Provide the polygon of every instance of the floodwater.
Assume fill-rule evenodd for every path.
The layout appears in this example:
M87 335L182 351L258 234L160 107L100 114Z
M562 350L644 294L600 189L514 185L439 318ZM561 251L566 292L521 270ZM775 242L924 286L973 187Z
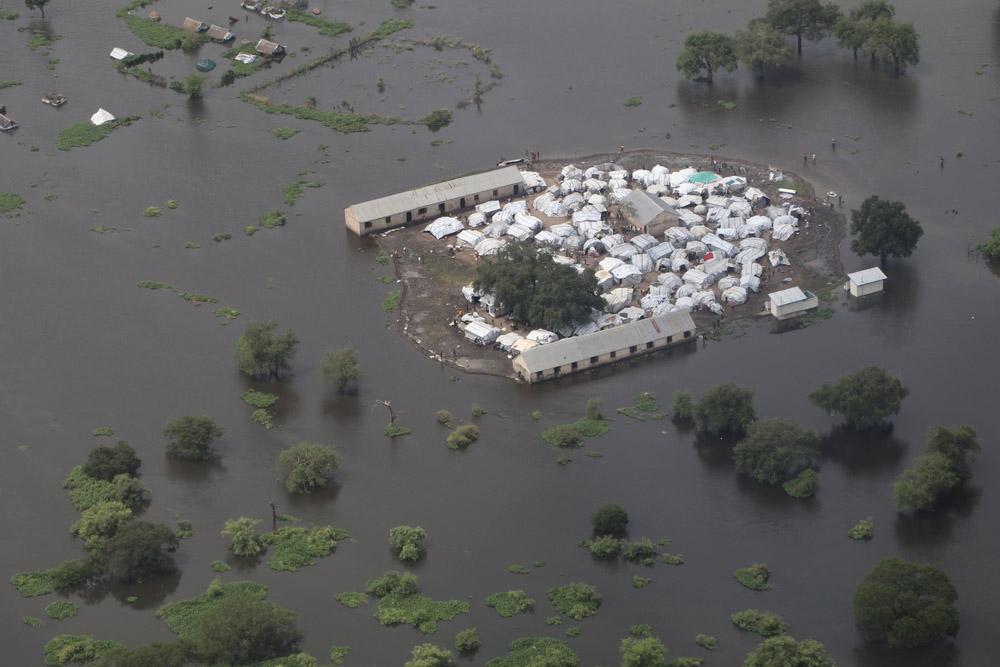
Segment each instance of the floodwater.
M631 624L649 623L675 655L700 655L717 665L736 665L758 639L731 626L729 613L752 606L780 613L795 637L821 640L841 665L970 667L994 663L997 605L1000 501L987 482L1000 472L996 376L1000 281L968 251L996 225L996 184L1000 178L1000 9L989 0L897 1L897 15L921 33L922 63L898 80L826 42L806 45L798 73L759 85L747 71L720 75L713 88L680 81L673 65L683 34L694 29L735 29L763 10L765 2L471 2L444 0L402 12L416 22L413 38L449 34L490 48L505 77L479 108L456 110L453 124L433 135L421 126L376 127L368 134L340 135L317 124L262 113L235 98L245 81L195 102L115 73L106 56L112 46L144 50L114 14L116 2L51 3L44 24L9 0L22 19L0 22L0 78L24 82L0 95L22 128L0 138L0 190L22 193L29 200L20 218L0 220L0 402L4 463L0 470L0 573L51 566L82 553L67 529L76 517L59 483L95 443L93 428L109 425L139 451L152 503L143 518L166 522L189 518L196 533L177 552L181 575L82 601L78 617L32 629L20 623L54 598L21 599L11 586L0 588L0 637L6 665L41 665L42 645L54 633L83 632L136 645L171 637L154 608L202 592L212 578L209 562L227 557L221 524L242 514L266 519L270 501L304 521L346 527L356 539L310 569L276 574L263 565L222 575L265 582L275 601L297 612L306 651L323 658L332 644L352 646L348 665L400 665L417 642L449 644L459 628L478 626L484 646L472 664L482 664L518 636L554 634L545 589L572 580L597 584L605 603L570 642L586 666L616 664L618 643ZM738 157L799 171L821 191L844 192L848 208L872 193L904 201L926 231L912 258L889 262L887 294L865 309L839 304L832 320L778 335L764 322L695 352L646 361L599 376L528 388L491 377L458 375L417 353L378 307L387 292L373 246L344 232L341 210L354 202L461 173L531 150L550 156L613 151L620 145ZM911 390L890 436L831 435L818 496L799 502L736 477L723 443L702 443L666 421L615 420L610 434L587 444L605 455L562 466L537 434L545 425L576 419L588 397L601 396L608 413L647 390L668 401L672 392L731 381L754 388L758 414L791 418L826 435L834 423L805 398L817 384L874 362L899 375ZM856 583L880 558L896 555L933 563L949 572L960 594L961 630L956 642L913 653L865 646L854 629L849 601ZM361 589L366 579L397 566L386 541L389 526L418 523L429 531L428 556L413 569L431 597L469 598L473 610L427 637L408 627L382 628L367 609L349 610L334 602L336 592ZM380 52L296 79L276 97L348 100L361 112L381 71L390 89L380 111L415 118L469 94L470 76L434 82L432 67L401 78ZM891 506L891 482L922 450L929 427L960 424L975 426L984 445L968 494L932 517L900 518ZM232 346L245 322L269 318L294 329L302 340L291 378L265 387L281 395L273 431L253 424L238 394L251 385L236 372ZM576 543L588 535L590 510L610 500L629 509L633 536L668 537L687 562L682 567L596 564ZM273 460L283 446L307 439L336 445L343 461L333 490L310 498L289 498L278 482ZM218 466L185 466L166 461L160 432L168 420L191 413L211 415L225 427ZM57 131L100 107L144 119L89 147L63 154L54 148ZM358 396L338 397L326 391L315 372L324 351L347 343L358 348L365 376ZM487 408L480 440L466 452L449 452L432 414L442 407L464 417L474 401ZM306 191L282 229L245 236L242 228L281 203L281 190L304 169L324 187ZM243 312L230 326L175 296L134 287L142 279L164 280ZM320 2L324 15L371 27L394 14L388 2ZM538 601L533 614L502 620L481 599L510 588L523 588ZM219 22L240 11L188 0L164 0L156 6L168 21L190 15ZM756 561L770 565L774 590L756 594L737 585L731 571ZM381 433L387 418L377 399L390 399L414 434L391 443ZM329 42L304 25L285 24L277 35L293 49L307 40L316 55ZM28 24L61 35L48 56L27 49ZM845 531L866 515L875 519L875 541L853 544ZM170 53L154 70L184 76L197 57ZM37 99L53 88L70 97L63 109L44 108ZM708 655L692 642L698 632L718 636L721 649ZM159 218L143 218L142 210L172 198L181 205ZM507 564L547 562L524 577L506 573ZM270 135L277 126L303 129L287 142ZM847 270L871 266L844 246ZM311 57L302 52L263 76L269 77ZM653 577L650 587L633 590L632 574ZM253 19L236 30L258 35L263 21ZM816 152L817 163L802 169L801 155ZM96 223L118 229L102 235L88 230ZM222 244L209 240L218 231L234 235Z

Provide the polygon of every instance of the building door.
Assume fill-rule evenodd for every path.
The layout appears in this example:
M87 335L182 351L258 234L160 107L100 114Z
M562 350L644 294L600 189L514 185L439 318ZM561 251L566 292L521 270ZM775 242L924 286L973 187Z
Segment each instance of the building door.
M466 206L466 200L464 197L460 199L460 208L464 209Z
M407 222L411 222L412 220L412 211L408 211L406 214L406 220Z
M441 203L438 205L439 211L439 212L444 213L446 209L446 207L445 203Z

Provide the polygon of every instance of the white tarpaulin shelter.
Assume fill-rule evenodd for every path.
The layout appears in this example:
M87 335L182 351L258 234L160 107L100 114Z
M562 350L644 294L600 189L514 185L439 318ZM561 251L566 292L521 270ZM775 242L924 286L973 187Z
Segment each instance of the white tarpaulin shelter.
M633 289L629 287L620 287L612 290L602 296L606 303L605 311L609 313L617 313L627 306L632 299Z
M526 338L539 344L546 344L555 342L558 340L558 336L554 333L543 329L536 329L527 334Z
M472 248L476 247L478 243L484 239L484 233L470 229L460 231L457 237L458 242Z
M120 61L135 54L119 47L114 47L110 53L109 56L114 59Z
M624 286L634 286L638 285L642 282L643 274L638 268L631 264L622 264L611 270L612 276L620 283Z
M490 238L484 238L475 246L475 251L478 256L490 256L498 254L506 244L506 242L502 240Z
M456 218L445 216L437 219L426 227L424 231L430 233L438 240L446 236L463 231L463 225L461 221Z
M91 116L91 123L96 126L99 126L112 121L117 120L115 116L103 108L99 108L99 110Z
M490 345L498 338L501 332L498 328L488 324L480 320L475 320L466 324L465 333L465 337L478 345Z

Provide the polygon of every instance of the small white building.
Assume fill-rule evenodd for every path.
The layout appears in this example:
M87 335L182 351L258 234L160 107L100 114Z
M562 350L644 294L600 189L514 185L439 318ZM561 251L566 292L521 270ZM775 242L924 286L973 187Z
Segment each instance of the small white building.
M769 311L775 318L782 320L801 315L806 311L814 309L818 306L818 298L814 294L797 286L769 294Z
M848 280L844 286L845 290L849 291L852 296L859 297L880 292L884 290L884 282L888 277L877 267L872 267L867 269L848 274Z

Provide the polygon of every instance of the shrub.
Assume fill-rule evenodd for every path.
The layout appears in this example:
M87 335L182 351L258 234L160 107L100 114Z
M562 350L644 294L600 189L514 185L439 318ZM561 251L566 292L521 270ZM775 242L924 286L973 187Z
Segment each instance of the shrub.
M189 664L189 646L178 642L173 644L156 643L131 649L120 647L110 650L95 662L91 663L92 667L184 667Z
M610 503L598 507L593 513L591 517L591 521L594 532L599 535L619 535L624 533L627 529L629 521L629 517L624 508L616 504Z
M321 377L328 383L336 385L338 391L343 394L352 382L357 382L362 376L358 363L357 355L354 349L348 347L335 350L328 353L321 363L320 368Z
M359 592L344 592L336 595L335 599L343 605L348 608L354 609L359 607L367 601L367 595Z
M417 645L411 650L411 659L404 663L404 667L450 667L455 665L450 651L441 647L432 644L426 643Z
M143 213L144 217L158 217L162 214L162 210L156 206L150 206L145 209Z
M486 598L485 603L488 607L494 608L501 617L511 617L518 614L524 613L533 608L535 601L531 598L522 590L512 590L504 592L496 593Z
M529 574L530 570L527 566L519 564L512 564L507 567L507 571L513 574L524 575Z
M579 430L575 424L564 424L554 426L542 432L541 436L544 441L551 445L563 448L575 447L581 444L582 440L582 436Z
M100 502L117 501L127 506L135 513L146 503L146 490L138 480L124 473L117 475L110 481L101 480L90 477L83 472L83 466L76 466L71 471L64 483L64 487L69 491L72 504L78 511L83 511Z
M486 667L576 667L580 664L578 658L566 642L550 637L526 637L512 641L508 646L508 653L504 656L495 658L487 662Z
M118 501L108 501L97 503L83 511L81 518L72 525L71 532L82 539L87 550L92 551L99 549L107 539L113 536L119 527L133 518L133 512L129 507Z
M620 646L621 662L621 667L667 667L667 650L660 639L652 636L645 637L628 637L623 639Z
M223 596L218 602L207 609L199 621L195 644L198 655L208 664L243 664L285 656L295 651L301 636L295 626L293 613L267 601L252 593L238 592Z
M210 454L210 446L213 441L223 435L223 429L216 424L212 419L204 416L186 416L172 422L164 429L163 434L168 440L167 453L174 457L196 461L202 461L208 459Z
M996 263L1000 262L1000 228L995 228L991 233L987 241L977 246L977 249L988 262L992 263Z
M769 590L770 587L768 583L770 575L769 571L766 565L762 564L754 564L748 567L738 569L734 572L734 576L739 583L749 589L758 591Z
M468 628L461 631L456 634L454 644L455 648L459 653L466 654L471 654L477 652L480 646L480 640L478 632L476 628Z
M595 586L583 583L575 582L566 585L552 588L547 591L547 597L559 612L578 621L598 613L602 597Z
M752 402L753 394L751 390L738 387L732 383L726 383L708 389L695 407L694 415L700 431L712 436L740 436L755 418Z
M954 471L951 461L941 453L934 452L919 456L910 468L903 471L899 476L893 486L894 502L898 510L934 511L942 498L960 484L961 480Z
M78 607L73 603L66 601L58 601L49 604L45 608L45 612L48 617L57 620L63 620L75 616L78 612Z
M813 496L819 487L820 479L819 473L811 468L807 468L800 473L795 478L784 483L783 488L788 495L797 498L805 498Z
M765 639L759 646L749 653L743 663L744 667L772 667L776 665L793 665L805 667L836 667L834 660L830 658L822 644L814 640L797 641L793 637L785 635Z
M235 555L243 557L255 557L262 553L266 548L256 528L259 521L246 517L226 521L221 535L230 539L230 549Z
M140 582L154 576L176 572L176 566L171 553L178 547L178 539L172 530L166 525L134 520L120 527L115 534L104 542L95 558L101 569L111 580L126 583Z
M632 581L633 588L640 589L645 587L652 582L653 579L638 575L634 575Z
M335 470L338 464L334 450L329 447L306 441L295 445L282 451L278 458L278 464L286 469L285 487L291 493L309 493L327 486L329 482L328 476Z
M718 640L713 636L705 634L698 634L695 638L695 643L699 646L708 650L716 650L718 646Z
M435 131L449 124L452 120L452 112L447 109L436 109L425 116L420 122L428 127L430 130Z
M473 418L478 418L489 413L482 406L477 403L473 403L470 410L471 416Z
M275 395L250 389L243 392L240 397L247 404L257 408L266 408L270 407L278 401L279 397Z
M448 448L454 450L463 449L467 447L477 440L479 436L479 427L474 424L464 424L457 427L449 435L446 441Z
M861 541L867 541L872 539L874 534L872 517L869 517L861 520L850 529L848 535L852 540Z
M133 448L123 441L119 441L115 446L108 446L104 445L97 447L91 451L82 467L82 472L89 477L98 480L110 481L119 474L125 474L133 478L141 465L141 461Z
M398 558L402 561L415 561L420 559L425 553L424 541L426 540L426 531L422 528L402 525L394 527L389 530L389 542L397 551Z
M622 541L621 556L627 560L633 561L649 559L657 555L656 545L646 536L637 541Z
M452 420L452 414L447 410L443 409L436 412L435 415L436 420L439 424L446 425L450 424Z
M595 421L605 419L601 411L601 406L602 402L600 398L595 397L589 399L586 404L585 411L585 419Z
M778 615L768 612L763 612L756 609L748 609L731 614L731 621L738 627L744 630L758 634L764 637L770 637L784 634L786 626Z
M624 541L611 535L602 535L593 540L585 541L584 544L588 549L592 555L598 558L616 558L620 555Z
M690 392L681 390L675 392L672 399L672 410L673 418L678 421L690 421L694 418L695 408L695 402Z
M62 634L54 637L45 644L44 651L45 665L60 666L72 663L84 664L93 662L112 649L122 647L120 643L108 640L95 640L91 635L80 635Z
M737 444L733 451L737 472L749 475L757 482L774 485L779 484L794 477L803 470L816 465L818 461L818 438L814 432L799 427L792 421L780 419L765 419L751 423L747 429L746 437Z

